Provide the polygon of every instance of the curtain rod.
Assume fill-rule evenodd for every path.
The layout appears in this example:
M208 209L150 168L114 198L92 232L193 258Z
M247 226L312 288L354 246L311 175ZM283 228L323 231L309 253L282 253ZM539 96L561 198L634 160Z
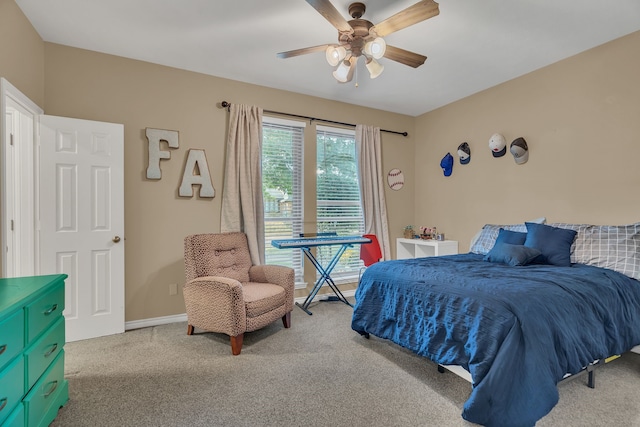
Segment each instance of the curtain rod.
M319 121L319 122L335 124L352 127L357 126L354 124L346 123L307 116L280 112L268 110L263 110L264 113L268 113L293 117L307 119L311 121ZM379 130L382 132L396 134L404 136L408 136L408 132L403 132L381 129ZM231 104L226 101L222 101L220 105L229 111Z

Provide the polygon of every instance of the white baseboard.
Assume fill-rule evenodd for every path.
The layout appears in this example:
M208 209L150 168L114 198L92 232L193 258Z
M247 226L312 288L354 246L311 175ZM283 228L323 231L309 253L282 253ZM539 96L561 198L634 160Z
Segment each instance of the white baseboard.
M156 326L179 322L187 322L186 312L182 314L145 319L133 321L125 322L125 330L130 330ZM355 289L351 290L342 291L342 294L346 297L355 296ZM326 294L318 295L314 300L321 300L325 299L333 293ZM295 298L295 302L303 303L306 297Z
M127 322L125 322L125 330L130 330L161 325L179 322L186 322L187 318L186 313L181 314L145 319Z

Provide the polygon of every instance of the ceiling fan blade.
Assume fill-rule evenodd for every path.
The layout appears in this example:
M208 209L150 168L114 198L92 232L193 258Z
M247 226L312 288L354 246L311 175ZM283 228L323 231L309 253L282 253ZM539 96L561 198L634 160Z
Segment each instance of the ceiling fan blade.
M439 4L432 0L423 0L403 10L372 27L370 31L374 31L378 36L383 37L417 23L430 18L439 14Z
M352 33L354 31L348 22L336 8L332 4L329 0L306 0L308 4L309 4L315 9L327 20L341 33Z
M321 45L294 50L283 52L277 53L277 57L285 59L288 58L302 55L321 51L325 51L330 44L324 44L326 45Z
M422 55L399 48L392 46L387 45L384 55L385 58L416 68L423 64L427 58L426 56Z

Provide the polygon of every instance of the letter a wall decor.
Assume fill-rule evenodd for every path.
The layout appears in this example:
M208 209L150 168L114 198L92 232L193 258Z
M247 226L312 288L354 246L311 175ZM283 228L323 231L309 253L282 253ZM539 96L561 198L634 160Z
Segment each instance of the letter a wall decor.
M204 198L212 198L216 195L212 184L205 153L203 149L190 149L188 155L183 175L182 182L179 189L179 196L184 197L193 197L193 185L199 185L199 197Z

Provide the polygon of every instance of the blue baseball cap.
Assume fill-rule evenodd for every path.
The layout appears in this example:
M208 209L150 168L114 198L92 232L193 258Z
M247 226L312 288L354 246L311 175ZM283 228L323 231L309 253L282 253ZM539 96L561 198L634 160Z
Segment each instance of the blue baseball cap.
M442 159L440 163L440 165L443 170L444 176L450 176L452 172L454 161L453 156L449 153L447 153Z

